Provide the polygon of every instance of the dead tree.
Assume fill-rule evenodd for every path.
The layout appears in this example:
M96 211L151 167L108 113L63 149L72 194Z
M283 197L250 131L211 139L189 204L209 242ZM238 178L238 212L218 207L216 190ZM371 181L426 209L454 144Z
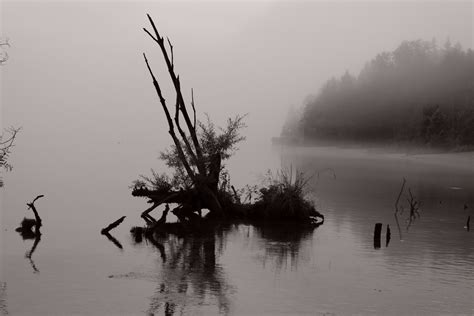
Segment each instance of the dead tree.
M160 85L152 70L147 57L143 54L146 65L162 108L165 114L168 127L168 132L173 141L177 156L186 176L192 185L182 190L171 190L159 192L141 192L152 201L153 206L142 214L144 218L150 219L147 215L158 206L164 203L177 203L187 210L191 209L198 214L202 208L207 208L213 215L222 216L224 211L219 198L218 185L222 157L221 152L217 151L211 156L203 148L197 132L196 113L194 102L194 94L192 93L191 105L193 113L193 120L188 112L189 107L186 103L182 93L180 79L175 70L173 51L173 46L170 40L165 41L159 32L152 18L147 15L152 28L151 32L144 28L144 30L159 47L173 85L175 94L174 117L171 116L170 110ZM141 195L136 191L134 195Z
M143 180L135 180L132 189L132 195L147 198L152 205L141 214L149 230L151 227L171 229L178 231L194 231L204 227L200 210L207 209L206 219L213 218L239 218L248 217L251 212L253 219L270 219L267 211L270 200L274 202L274 198L265 199L263 195L277 194L279 199L284 199L284 195L288 194L290 200L296 202L277 206L281 208L291 208L292 219L314 226L320 225L323 221L314 221L314 217L324 220L323 216L317 212L312 204L304 199L301 188L306 183L286 183L288 187L295 187L299 195L291 195L292 189L284 190L275 190L278 185L270 185L273 189L260 190L257 194L259 195L259 203L245 203L230 183L224 168L223 160L228 159L235 149L235 144L245 139L238 131L246 125L242 122L245 115L228 119L226 127L218 131L208 117L207 124L197 121L193 90L191 90L191 101L187 105L182 92L180 78L175 69L173 50L174 48L169 39L165 40L158 30L152 18L148 15L151 31L144 28L145 33L156 43L163 58L174 90L173 105L167 102L160 84L153 71L147 56L143 54L144 60L168 126L168 132L173 142L170 150L161 153L161 159L176 172L171 179L165 174L159 175L152 170L153 178L141 176ZM178 218L179 225L169 225L153 218L150 213L161 205L168 204L176 204L171 212ZM271 218L282 220L289 212L281 211ZM300 209L297 213L291 205L298 205ZM166 219L166 209L161 219Z

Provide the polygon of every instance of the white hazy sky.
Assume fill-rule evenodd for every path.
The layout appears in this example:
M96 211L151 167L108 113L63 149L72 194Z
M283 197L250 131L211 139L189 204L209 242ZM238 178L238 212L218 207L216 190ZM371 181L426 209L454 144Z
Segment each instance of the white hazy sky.
M308 94L314 94L329 77L342 75L346 69L356 74L368 60L381 51L394 49L404 40L436 38L441 44L449 37L466 48L473 46L473 2L439 1L367 1L333 2L313 1L163 1L137 2L101 1L60 2L4 0L1 4L1 34L10 38L10 61L0 68L2 79L1 97L4 125L24 126L19 145L24 155L46 151L50 154L79 153L101 155L104 144L120 142L127 145L117 155L131 151L156 157L160 142L168 143L165 122L142 58L142 52L146 52L170 99L174 98L157 48L140 28L149 26L145 13L151 13L163 34L170 37L175 47L175 62L187 96L193 86L199 113L207 112L219 122L236 113L249 113L246 134L249 140L240 147L247 151L269 142L269 137L277 135L290 105L300 106ZM143 144L153 145L153 151L143 150Z

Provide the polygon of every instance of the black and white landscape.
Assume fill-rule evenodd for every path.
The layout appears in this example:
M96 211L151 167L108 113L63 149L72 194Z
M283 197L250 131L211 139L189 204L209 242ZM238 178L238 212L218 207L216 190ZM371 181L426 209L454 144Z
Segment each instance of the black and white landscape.
M474 246L471 222L474 206L474 7L472 1L290 1L271 0L249 1L81 1L5 0L0 3L0 97L1 112L0 167L0 315L473 315Z

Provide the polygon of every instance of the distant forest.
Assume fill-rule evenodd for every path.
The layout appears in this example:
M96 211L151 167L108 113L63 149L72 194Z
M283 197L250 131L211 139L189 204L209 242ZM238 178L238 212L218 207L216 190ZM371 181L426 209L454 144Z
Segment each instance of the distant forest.
M463 149L474 146L474 51L470 49L466 51L458 44L452 45L449 40L440 48L435 41L404 41L394 52L383 52L367 63L358 76L353 76L347 72L339 79L333 78L327 81L315 97L309 98L300 114L291 110L282 131L282 136L306 140L373 142L403 142Z

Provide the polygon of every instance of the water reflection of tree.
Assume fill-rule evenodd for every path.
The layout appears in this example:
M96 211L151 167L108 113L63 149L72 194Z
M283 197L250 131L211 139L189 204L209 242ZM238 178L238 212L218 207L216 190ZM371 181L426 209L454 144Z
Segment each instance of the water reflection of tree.
M34 273L38 273L40 272L35 263L32 257L37 248L38 244L40 243L42 234L37 230L33 231L29 230L23 230L18 232L21 236L23 240L34 240L32 246L30 250L26 252L25 257L25 258L29 260L30 264L32 267Z
M25 255L25 259L26 257L29 261L33 269L34 273L38 273L40 272L32 258L33 254L35 251L38 245L41 240L41 234L37 234L35 237L33 245L30 251L28 251Z
M150 245L154 245L159 250L162 261L162 269L158 277L159 283L151 299L148 313L171 315L175 313L183 314L187 308L209 305L211 300L215 300L219 313L228 313L230 302L228 296L231 290L225 278L224 271L217 261L218 256L222 254L226 232L221 231L216 233L212 232L197 236L178 237L171 235L158 237L156 236L152 239L148 238Z
M296 268L302 255L303 245L312 235L314 228L308 227L309 228L288 224L283 224L279 225L248 227L253 229L263 241L263 246L265 250L264 256L261 258L264 265L269 261L273 261L275 265L276 269L280 270L287 267L288 261L290 262L291 268Z
M227 235L236 232L235 226L218 228L214 228L209 232L184 236L168 235L143 236L143 240L134 235L134 244L145 242L159 251L162 268L157 276L157 286L151 298L147 313L152 314L163 314L167 315L184 314L203 308L207 312L215 306L219 313L228 314L231 306L229 297L233 291L225 276L225 272L218 261L226 246ZM305 248L304 243L311 239L314 228L307 228L300 226L284 224L280 225L258 226L237 225L239 233L246 235L249 240L258 240L259 246L266 250L262 262L273 261L278 269L285 268L289 261L292 268L297 266Z

